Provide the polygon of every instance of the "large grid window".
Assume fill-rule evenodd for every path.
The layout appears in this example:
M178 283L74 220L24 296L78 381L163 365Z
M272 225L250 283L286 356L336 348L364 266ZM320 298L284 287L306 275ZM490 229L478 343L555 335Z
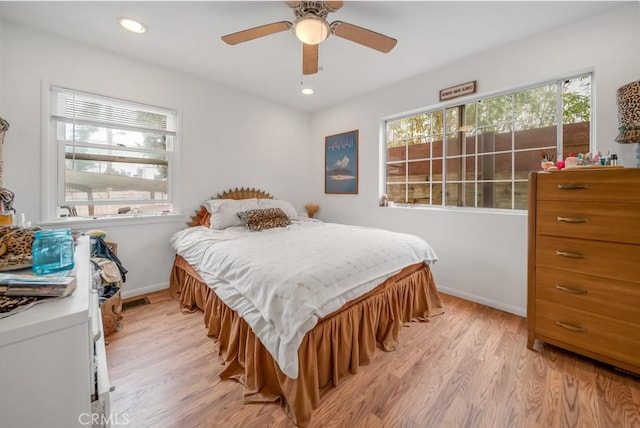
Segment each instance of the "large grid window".
M172 212L171 176L176 132L177 115L175 111L133 103L76 91L54 87L51 91L51 103L52 139L58 155L57 170L58 185L57 200L58 217L75 216L101 216L130 213L151 214Z
M588 153L590 149L591 97L591 73L462 104L447 106L391 120L385 121L386 167L385 185L389 200L397 204L512 209L527 209L527 184L529 172L539 170L543 156L555 161L569 154Z

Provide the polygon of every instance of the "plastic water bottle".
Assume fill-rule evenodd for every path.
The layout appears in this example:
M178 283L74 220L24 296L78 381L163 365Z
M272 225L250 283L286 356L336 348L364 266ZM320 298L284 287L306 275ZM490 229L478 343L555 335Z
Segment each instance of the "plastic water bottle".
M35 275L41 275L74 269L74 243L70 229L57 229L55 230L40 230L36 232L34 240L32 244L33 262L33 266L32 270Z

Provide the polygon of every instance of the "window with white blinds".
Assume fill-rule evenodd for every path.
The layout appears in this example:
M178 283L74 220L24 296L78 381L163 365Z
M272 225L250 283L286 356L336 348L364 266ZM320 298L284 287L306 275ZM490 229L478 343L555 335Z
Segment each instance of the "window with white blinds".
M173 212L172 195L173 154L176 143L176 111L55 87L51 90L51 104L52 138L58 157L58 188L57 199L58 217L75 216L88 216L95 217L122 214L154 214Z

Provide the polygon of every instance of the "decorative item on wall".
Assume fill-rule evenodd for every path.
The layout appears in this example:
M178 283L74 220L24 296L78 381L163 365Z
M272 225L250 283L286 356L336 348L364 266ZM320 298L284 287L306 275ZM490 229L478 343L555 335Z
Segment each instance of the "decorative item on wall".
M4 137L5 133L9 128L9 124L4 118L0 117L0 188L2 187L3 179L3 153Z
M354 130L347 132L325 137L325 193L330 194L358 194L358 130Z
M440 90L439 96L439 100L443 101L451 99L476 92L477 81L471 81L448 88Z
M640 167L640 80L630 83L618 89L617 94L618 115L619 133L615 140L619 143L624 144L637 144L636 149L636 166Z

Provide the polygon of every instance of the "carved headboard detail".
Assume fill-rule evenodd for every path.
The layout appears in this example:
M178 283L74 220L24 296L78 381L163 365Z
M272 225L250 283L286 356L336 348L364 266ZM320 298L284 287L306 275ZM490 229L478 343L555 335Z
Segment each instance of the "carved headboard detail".
M235 200L256 198L259 199L273 199L273 196L263 190L252 188L235 188L234 190L230 189L218 194L214 199L235 199ZM208 224L210 215L205 206L201 205L192 218L190 222L187 223L189 227L198 226Z
M271 195L264 191L259 189L251 188L252 189L246 188L237 189L232 190L230 189L216 196L217 199L237 199L235 200L244 199L256 198L259 199L274 199Z

